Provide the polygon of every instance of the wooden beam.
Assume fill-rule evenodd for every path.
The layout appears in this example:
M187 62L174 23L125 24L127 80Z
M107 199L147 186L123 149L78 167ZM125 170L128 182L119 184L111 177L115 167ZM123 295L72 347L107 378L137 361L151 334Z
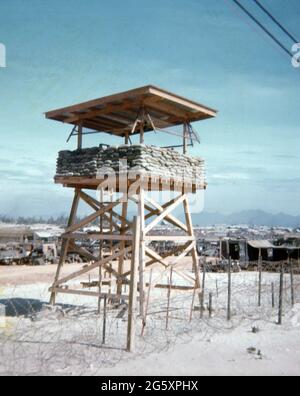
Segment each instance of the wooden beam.
M129 302L128 315L127 343L127 351L133 352L135 344L136 311L137 295L138 270L139 262L139 256L140 234L140 220L139 216L135 218L134 225L134 237L132 253L131 269L130 286Z
M104 205L95 205L91 198L86 194L82 192L80 192L80 196L82 200L83 200L92 208L96 211L100 210L98 209L104 207ZM119 224L112 220L114 227L119 230L121 229L121 226ZM108 221L110 221L111 220L109 216L106 213L102 216Z
M126 224L125 219L127 218L128 206L128 202L124 202L123 204L122 202L122 216L123 220L120 233L122 234L120 235L125 235L126 231ZM123 275L122 274L124 270L124 265L125 259L124 255L119 257L119 261L118 270L119 275ZM120 282L118 282L117 287L117 294L121 294L122 292L122 283ZM126 243L127 242L123 241L121 243L121 249L125 249L126 245Z
M83 275L84 274L98 267L103 266L103 267L108 263L120 257L120 255L130 253L133 247L129 247L125 249L113 254L110 256L105 258L85 267L84 268L69 275L61 279L54 283L54 287L62 284L67 282L68 281Z
M175 95L171 93L161 89L154 87L150 87L150 93L158 96L162 98L186 108L188 112L200 112L208 115L212 117L216 117L216 110L214 110L195 102L184 98L178 95Z
M144 317L145 301L144 288L145 290L144 283L145 260L145 192L143 187L141 185L139 194L138 211L138 215L140 227L140 242L139 251L140 255L139 264L139 282L140 288L139 286L140 300L140 313L141 317Z
M145 197L146 201L150 203L151 205L155 207L156 211L154 211L148 215L147 214L146 219L151 217L154 215L160 214L164 212L165 207L159 204L154 200L149 197ZM174 216L170 214L164 218L166 220L173 225L176 226L186 232L188 232L188 228L187 227L184 223L179 220Z
M158 101L151 98L145 101L145 105L147 109L153 109L165 115L174 116L181 117L183 121L190 113L188 112L190 111L185 111L181 109L178 107L161 102L163 101Z
M195 288L200 290L201 286L201 280L199 262L199 258L198 256L196 244L195 245L192 251L193 267L195 274L196 279ZM192 222L192 218L188 199L187 196L184 202L184 207L187 225L189 230L189 235L194 238L195 238L193 225ZM200 305L202 300L200 292L199 295L199 299Z
M152 258L157 262L161 264L166 268L168 268L169 264L166 259L171 256L164 257L164 258L148 247L146 247L146 253L148 256L148 257ZM187 281L194 284L195 283L195 279L188 275L176 269L174 269L174 272L179 276L183 278ZM189 241L188 243L181 247L181 251L183 251L188 248L191 244Z
M156 286L155 284L155 288L162 289L167 289L171 288L172 290L185 291L194 291L194 286L190 286L174 285L161 284L157 284ZM146 286L148 287L151 285L148 283L146 283ZM174 270L173 272L175 272Z
M195 241L195 237L191 236L177 236L159 235L146 235L145 237L145 241L167 241L180 242Z
M94 198L90 196L82 191L81 192L81 197L88 202L95 205L96 209L102 209L104 206L104 204L99 202ZM112 211L113 216L121 222L123 222L123 221L130 227L134 226L133 225L133 223L126 218L125 218L121 215L113 210ZM121 201L120 203L124 202L125 201Z
M116 294L106 293L102 293L90 291L81 290L67 289L59 287L51 287L49 290L52 292L65 294L76 295L87 296L104 298L105 296L108 298L114 299L115 298L120 298ZM122 295L121 298L125 300L126 300L130 299L128 295Z
M163 212L163 211L166 207L166 205L161 206L153 200L148 197L148 196L144 198L147 201L153 206L156 206L156 210L155 210L150 206L145 203L145 209L150 212L150 213L145 216L145 220L146 220ZM171 224L183 229L183 231L187 232L187 228L185 224L181 223L176 217L170 214L163 219ZM138 203L137 199L133 197L128 198L133 202ZM182 187L181 190L182 192Z
M85 257L91 261L95 261L95 262L99 261L99 257L96 257L89 252L85 249L78 246L74 243L73 243L72 247L76 252L84 257ZM108 272L115 276L118 280L119 275L114 269L109 266L105 265L103 265L103 268ZM125 277L123 274L123 281L127 279ZM100 261L102 259L101 255L100 257ZM116 248L120 246L118 245L117 245Z
M148 225L146 226L145 231L145 235L150 231L157 225L167 216L179 205L183 202L186 196L184 193L183 195L182 195L171 201L166 205L168 205L164 211L154 220Z
M187 243L182 246L178 246L171 252L165 253L160 256L162 259L166 259L170 257L172 257L181 252L189 245ZM156 259L153 258L153 259L147 262L146 263L145 267L148 268L157 263L159 263L163 265L162 263ZM128 277L126 276L130 275L130 271L123 273L123 277ZM169 263L166 265L164 265L166 267ZM191 242L190 240L189 242ZM193 279L192 277L191 279Z
M183 128L183 154L186 155L187 153L187 146L188 148L187 144L188 132L187 130L188 126L187 128L187 123L184 123Z
M66 259L67 254L69 246L70 240L63 240L62 242L60 259L57 267L56 274L54 280L54 284L58 281L60 274L61 270ZM68 226L71 226L75 221L79 203L80 199L80 190L75 189L75 191L72 205L70 215L68 222ZM56 294L57 293L53 292L51 294L50 300L50 304L53 305L55 304Z
M129 102L124 102L123 104L109 105L101 109L91 110L81 114L74 114L70 116L63 121L66 123L75 123L83 120L88 119L94 118L103 115L105 115L124 110L129 109L133 106L133 102L131 101Z
M105 213L109 211L111 209L119 205L121 201L121 199L119 199L119 200L113 203L106 205L102 208L97 211L84 219L78 223L66 228L64 235L68 234L80 229L94 221L96 218L101 216Z
M77 240L97 240L118 241L132 241L133 237L132 235L121 235L107 234L89 233L91 234L85 233L81 233L83 234L77 233L66 233L68 234L64 234L64 238L71 238Z
M83 128L81 122L78 126L77 144L77 149L81 150L82 149L83 137Z
M168 265L153 282L151 287L155 287L158 283L159 284L164 275L168 272L170 268L173 268L173 271L175 268L186 255L193 249L194 245L194 243L193 243L188 246L187 246L185 250L169 264ZM148 294L149 292L149 287L148 289Z

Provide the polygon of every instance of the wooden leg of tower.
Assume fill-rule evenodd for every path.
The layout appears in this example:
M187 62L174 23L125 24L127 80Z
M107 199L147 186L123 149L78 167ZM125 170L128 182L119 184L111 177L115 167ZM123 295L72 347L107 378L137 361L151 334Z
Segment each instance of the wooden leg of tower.
M60 273L66 258L69 246L69 239L65 238L63 238L62 242L60 258L55 277L54 284L59 280ZM78 206L80 198L80 190L76 189L74 197L70 215L68 223L68 227L72 226L75 223ZM52 291L50 300L50 304L54 305L56 301L56 292Z
M127 343L127 351L131 353L134 349L134 344L136 319L137 297L138 271L139 263L140 231L140 220L139 216L134 219L134 235L132 251L132 255L130 277L130 291L129 295L128 318Z
M200 274L199 259L197 251L197 245L196 242L191 252L192 253L193 267L195 274L195 279L196 281L195 288L199 290L200 292L201 286L201 279ZM186 221L188 229L188 233L190 237L191 236L195 238L195 243L196 241L193 225L192 223L192 219L188 197L186 197L183 204L184 206ZM199 296L199 300L201 303L201 294L199 291L198 296Z
M139 252L139 286L140 308L140 315L143 319L144 315L145 297L145 284L144 280L145 262L145 192L143 187L141 186L140 190L138 214L140 227L140 239L139 243L140 247Z
M128 203L127 201L122 204L122 218L121 231L121 235L125 235L126 223L127 214L128 210ZM125 257L123 256L122 255L119 259L118 272L119 275L122 275L124 271L124 265ZM121 295L122 293L122 281L118 280L117 285L117 295ZM120 248L122 250L124 250L126 246L126 242L122 240Z
M98 301L98 313L100 316L101 310L101 302L102 284L102 268L103 267L99 266L99 283L98 290L99 294ZM103 241L99 241L99 260L102 260L103 258ZM100 216L100 234L103 234L103 217L105 216ZM103 201L103 192L101 192L101 204Z

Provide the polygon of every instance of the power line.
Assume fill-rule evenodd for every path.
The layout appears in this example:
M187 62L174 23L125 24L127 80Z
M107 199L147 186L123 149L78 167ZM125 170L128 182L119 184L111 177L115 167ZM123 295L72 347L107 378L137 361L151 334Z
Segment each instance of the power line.
M285 47L283 43L276 38L263 24L252 14L237 0L232 0L236 5L254 21L270 38L286 53L287 53L290 58L292 57L293 59L294 54Z
M274 21L277 26L279 26L282 31L297 44L299 42L284 26L267 10L265 6L261 4L258 0L254 0L254 1L260 8L262 10Z
M269 41L269 39L265 34L260 28L260 27L255 24L253 24L246 14L240 12L240 11L236 6L231 0L224 0L232 9L233 12L242 20L254 31L261 36L262 39L273 46L274 46L274 49L278 50L282 57L285 57L285 53L283 53L282 49L278 47L278 46L275 42L271 41Z

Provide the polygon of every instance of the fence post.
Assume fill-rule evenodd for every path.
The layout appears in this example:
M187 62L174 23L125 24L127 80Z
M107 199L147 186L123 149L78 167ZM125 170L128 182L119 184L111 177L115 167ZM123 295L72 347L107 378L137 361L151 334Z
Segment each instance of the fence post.
M279 297L279 301L278 318L278 325L282 325L283 307L283 295L284 277L284 265L281 266L280 279Z
M140 232L140 217L134 217L133 223L134 225L134 230L133 232L134 238L132 246L131 269L130 282L129 300L128 307L128 316L127 339L127 352L134 352L135 343L136 321L137 296L138 278L139 254Z
M258 307L261 307L261 299L262 283L262 257L261 248L259 251L259 279L258 296Z
M213 300L213 295L210 291L209 296L209 318L210 318L212 317L212 313L213 307L212 308Z
M173 267L171 267L170 273L169 284L167 300L167 306L166 323L166 330L170 329L169 328L169 322L170 306L170 302L172 287L173 269Z
M193 318L194 302L195 302L196 292L196 285L195 285L192 298L191 308L190 313L190 317L189 321L191 322Z
M232 291L231 278L232 278L231 275L231 257L229 257L228 268L228 296L227 313L227 320L230 321L231 319L231 289Z
M203 318L204 310L205 293L206 277L206 257L204 257L203 264L203 269L202 286L201 303L200 311L200 315L201 319Z
M291 260L289 260L290 264L290 269L291 285L291 304L293 308L295 304L295 300L294 285L294 276L293 265Z
M275 308L275 286L273 281L271 285L272 302L272 308Z
M107 295L105 295L104 298L104 302L103 319L103 335L102 344L105 344L106 340L106 330L107 314Z

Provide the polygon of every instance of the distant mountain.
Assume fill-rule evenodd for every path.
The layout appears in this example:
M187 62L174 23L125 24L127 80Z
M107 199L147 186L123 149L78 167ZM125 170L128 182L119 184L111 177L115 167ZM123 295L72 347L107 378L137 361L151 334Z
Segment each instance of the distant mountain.
M284 213L272 214L259 210L247 210L235 213L227 215L221 214L217 212L204 212L200 214L193 214L193 221L194 225L201 225L206 226L223 224L227 225L231 225L244 224L251 226L255 225L258 226L266 226L273 227L278 226L295 228L300 227L300 216L295 216L289 215Z

